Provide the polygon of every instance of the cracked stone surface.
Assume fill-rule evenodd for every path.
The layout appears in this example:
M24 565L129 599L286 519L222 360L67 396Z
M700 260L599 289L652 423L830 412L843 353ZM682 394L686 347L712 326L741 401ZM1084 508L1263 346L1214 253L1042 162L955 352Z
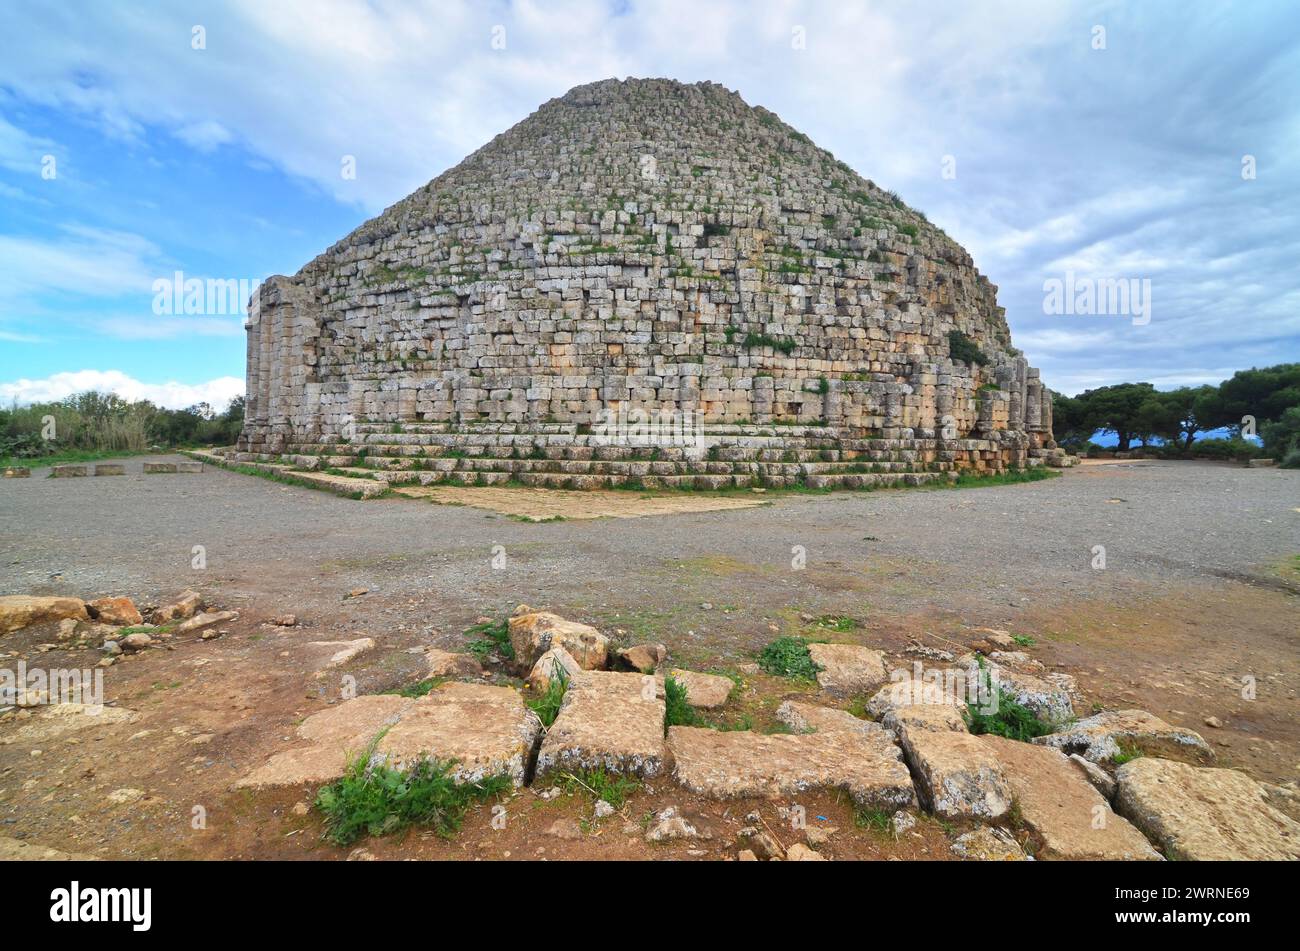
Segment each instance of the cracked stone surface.
M888 675L885 669L882 652L857 645L843 644L811 643L808 647L810 657L818 668L817 679L819 685L833 696L848 697L871 693L887 681Z
M703 728L673 726L669 730L668 745L674 760L674 778L689 790L715 798L792 795L816 789L844 789L861 805L892 810L916 803L911 777L896 745L883 731L839 729L800 735L765 735L744 731L724 732Z
M1011 808L1013 793L998 758L979 738L964 732L913 728L903 726L900 738L908 763L916 778L916 787L924 806L938 815L949 817L971 817L989 820L1001 818Z
M1202 736L1193 731L1173 726L1149 712L1140 710L1104 711L1080 720L1064 730L1036 738L1035 743L1054 747L1068 753L1076 753L1094 763L1109 761L1121 752L1121 747L1134 749L1146 755L1207 765L1214 761L1215 755Z
M664 732L665 703L657 695L655 677L633 672L588 671L569 685L556 720L547 731L539 752L536 771L538 776L568 769L604 768L610 771L652 777L663 770L665 753Z

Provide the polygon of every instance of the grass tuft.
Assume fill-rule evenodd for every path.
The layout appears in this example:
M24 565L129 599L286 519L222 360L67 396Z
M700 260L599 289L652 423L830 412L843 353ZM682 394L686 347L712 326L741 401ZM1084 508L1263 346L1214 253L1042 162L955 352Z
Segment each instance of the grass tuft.
M700 725L700 718L696 711L688 702L686 686L669 673L664 680L665 701L666 703L665 728L672 726L695 726Z
M568 685L568 675L558 664L553 667L553 674L550 678L546 690L539 696L525 700L526 705L537 714L544 727L549 728L554 722L562 705Z
M592 769L580 770L563 774L562 778L567 791L572 794L580 788L596 799L603 799L617 810L623 806L629 796L640 788L640 782L635 778L621 774L609 772L602 767Z
M811 659L808 648L810 642L807 638L792 636L784 636L776 639L763 648L758 657L759 666L770 674L804 680L815 680L818 669Z
M510 640L508 620L490 621L470 628L463 635L471 639L465 648L482 662L495 652L502 660L511 661L516 657Z

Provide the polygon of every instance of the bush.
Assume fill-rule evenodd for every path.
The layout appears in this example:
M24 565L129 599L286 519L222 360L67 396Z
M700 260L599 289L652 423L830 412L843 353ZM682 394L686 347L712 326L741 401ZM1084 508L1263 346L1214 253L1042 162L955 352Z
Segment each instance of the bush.
M972 339L959 330L955 329L949 332L948 336L950 351L950 358L955 361L960 361L983 366L989 363L988 358Z
M699 724L699 717L695 709L688 703L686 686L669 673L664 680L665 704L666 702L665 728L672 726L695 726Z

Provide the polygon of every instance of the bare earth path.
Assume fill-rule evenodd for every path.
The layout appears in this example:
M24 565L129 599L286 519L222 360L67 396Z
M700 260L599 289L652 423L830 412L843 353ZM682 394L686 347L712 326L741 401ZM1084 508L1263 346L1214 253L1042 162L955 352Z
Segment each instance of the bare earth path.
M1090 699L1108 706L1139 706L1207 735L1223 762L1274 782L1294 781L1300 768L1300 571L1300 473L1187 463L1087 466L1042 483L966 490L787 496L732 510L530 523L475 507L396 497L362 502L215 469L196 476L142 476L138 457L126 477L8 480L0 485L0 594L129 595L147 603L191 587L242 616L219 641L185 640L106 671L108 700L136 712L134 719L51 736L0 722L0 835L72 852L114 856L340 855L319 841L317 821L289 810L304 795L230 794L229 783L260 763L337 685L314 677L322 658L307 642L371 635L378 645L347 668L362 692L385 690L419 678L408 647L461 645L461 632L482 615L501 615L521 601L595 624L621 640L662 639L682 665L735 670L776 633L798 633L807 615L848 615L863 623L850 637L889 650L915 641L945 648L971 640L970 628L991 626L1031 635L1038 659L1076 674ZM548 804L507 836L487 837L477 815L452 845L415 836L373 848L386 854L535 857L534 826L563 812ZM52 632L32 629L0 638L0 665L91 666L98 653L35 650ZM549 854L641 855L645 844L616 834L581 843L548 841ZM636 811L683 799L661 790L643 794ZM280 630L261 623L284 612L298 615L299 626ZM1246 676L1259 685L1255 701L1240 696ZM192 828L194 805L208 816L207 831ZM142 791L136 802L111 800L123 788ZM923 836L921 854L946 852ZM865 838L850 854L870 854L874 844ZM1105 548L1105 569L1096 569L1097 545ZM193 568L197 545L207 567Z

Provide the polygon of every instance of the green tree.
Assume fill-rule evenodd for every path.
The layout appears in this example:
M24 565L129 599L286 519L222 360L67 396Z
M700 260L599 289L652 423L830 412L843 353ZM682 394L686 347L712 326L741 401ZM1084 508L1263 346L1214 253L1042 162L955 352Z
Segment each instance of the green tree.
M1085 391L1076 398L1082 406L1083 423L1094 431L1099 430L1115 433L1118 443L1117 448L1121 451L1127 451L1134 440L1145 442L1152 432L1145 431L1140 412L1143 404L1157 392L1151 383L1124 383Z

